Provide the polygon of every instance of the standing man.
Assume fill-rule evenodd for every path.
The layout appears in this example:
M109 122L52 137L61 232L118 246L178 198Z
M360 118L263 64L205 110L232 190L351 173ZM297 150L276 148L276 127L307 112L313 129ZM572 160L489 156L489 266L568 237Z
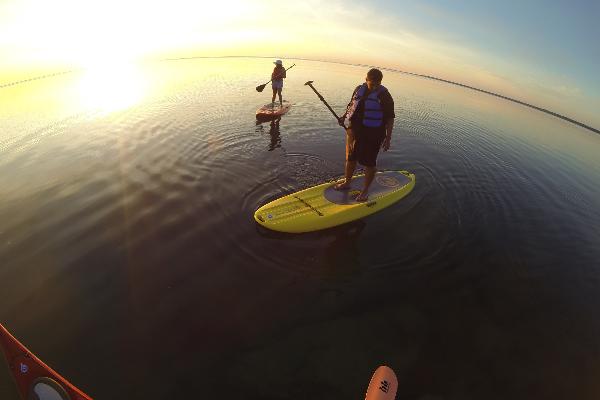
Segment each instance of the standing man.
M272 99L272 107L274 107L275 100L277 94L279 98L280 106L282 106L282 97L283 79L286 78L286 71L283 66L282 60L277 60L273 63L276 65L272 73L272 88L273 92Z
M337 190L344 190L349 188L357 162L365 167L365 176L364 185L360 194L356 197L356 201L363 202L368 200L368 191L376 172L376 161L380 147L385 151L389 150L395 115L393 99L389 92L381 83L383 75L379 69L372 69L367 72L366 82L356 88L344 114L339 121L340 125L344 126L345 119L349 120L347 131L345 175L345 180L333 186Z

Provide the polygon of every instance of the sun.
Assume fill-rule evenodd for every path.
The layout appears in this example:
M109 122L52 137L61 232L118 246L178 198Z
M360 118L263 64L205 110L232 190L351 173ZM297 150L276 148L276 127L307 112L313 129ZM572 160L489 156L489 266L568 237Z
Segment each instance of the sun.
M247 23L253 23L252 15L261 9L257 5L262 1L224 0L220 1L198 0L143 1L139 0L104 0L100 1L56 0L49 2L31 0L11 1L3 8L0 4L0 12L4 13L0 32L4 38L11 37L7 51L12 57L39 63L66 63L74 67L92 67L101 62L116 60L135 60L181 49L196 49L200 51L205 47L213 47L227 40L239 39L239 35L227 36L234 32L245 32Z
M124 62L117 63L107 63L98 65L94 68L89 68L84 70L76 87L75 97L79 103L84 109L98 113L104 114L128 108L138 103L144 98L148 91L148 81L145 76L142 68L138 68L135 64Z

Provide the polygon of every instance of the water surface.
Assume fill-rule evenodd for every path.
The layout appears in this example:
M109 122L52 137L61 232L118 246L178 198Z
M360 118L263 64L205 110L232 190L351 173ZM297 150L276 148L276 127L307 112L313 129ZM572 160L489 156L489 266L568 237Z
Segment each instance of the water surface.
M278 197L343 175L344 135L327 109L304 83L310 79L335 110L342 112L355 86L363 81L367 68L297 60L286 81L284 97L293 103L291 111L275 123L256 123L255 110L270 99L270 88L259 94L253 88L269 79L271 65L268 59L195 59L72 73L0 88L0 320L36 354L92 396L99 399L209 397L283 399L363 398L372 371L383 363L395 368L400 382L399 399L564 399L596 399L600 393L600 212L600 135L554 117L489 95L427 79L384 71L384 83L395 99L397 119L391 149L379 157L380 169L406 169L417 175L415 190L401 202L361 221L322 232L294 236L267 232L257 227L251 215L262 204ZM0 370L0 398L17 399L7 374Z

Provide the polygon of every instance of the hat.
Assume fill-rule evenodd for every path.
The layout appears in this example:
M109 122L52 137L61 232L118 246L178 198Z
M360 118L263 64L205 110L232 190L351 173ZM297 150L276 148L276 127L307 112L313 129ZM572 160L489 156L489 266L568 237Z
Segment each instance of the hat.
M280 61L279 59L275 61L274 64L278 65L282 65L283 64L281 60Z

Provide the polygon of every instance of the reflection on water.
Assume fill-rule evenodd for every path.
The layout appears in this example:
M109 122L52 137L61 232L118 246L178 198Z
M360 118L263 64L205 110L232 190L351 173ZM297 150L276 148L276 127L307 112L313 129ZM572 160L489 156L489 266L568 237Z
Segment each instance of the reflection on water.
M264 133L265 131L264 125L269 124L269 131L268 133L272 141L269 143L268 150L271 151L281 147L281 132L279 129L279 122L281 121L281 117L278 117L266 122L264 121L256 121L256 133Z
M279 117L270 122L270 125L269 134L271 138L271 142L269 146L269 151L271 151L276 148L281 147L281 135L279 125L281 118L282 117Z
M268 122L269 126L269 131L268 133L270 137L270 143L268 147L268 151L272 151L277 148L281 147L282 138L281 137L280 126L281 116ZM263 124L266 122L260 121L256 122L257 127L256 132L264 132Z
M253 88L271 74L271 59L223 59L219 60L185 60L58 76L0 89L0 320L61 372L96 398L175 398L193 395L220 396L225 385L231 398L265 398L276 389L278 398L359 398L365 391L369 376L379 363L394 367L402 383L399 398L488 398L491 392L505 398L560 398L563 392L581 400L599 392L600 339L598 259L600 255L600 136L552 117L485 94L401 74L385 73L384 82L395 99L397 117L391 149L378 158L381 169L405 169L417 174L415 190L401 202L361 221L314 234L288 235L261 231L251 216L259 206L282 195L342 176L344 165L344 132L304 82L312 79L334 110L342 112L354 87L364 79L365 68L303 61L287 76L285 94L295 109L277 120L256 124L255 110L271 98ZM0 370L0 389L7 382ZM93 375L84 367L93 362Z

